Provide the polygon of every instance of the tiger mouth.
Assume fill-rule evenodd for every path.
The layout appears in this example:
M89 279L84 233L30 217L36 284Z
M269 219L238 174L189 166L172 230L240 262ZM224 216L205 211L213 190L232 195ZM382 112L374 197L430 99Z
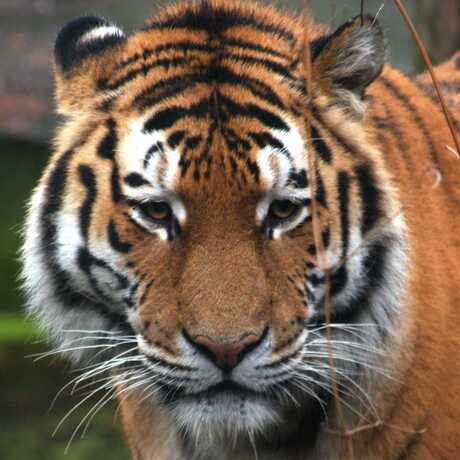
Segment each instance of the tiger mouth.
M256 399L273 400L272 396L268 394L256 391L231 380L225 380L209 387L207 389L192 393L185 392L183 389L179 389L171 387L163 386L161 390L163 397L162 399L165 404L171 404L183 401L190 401L211 400L220 398L251 399Z

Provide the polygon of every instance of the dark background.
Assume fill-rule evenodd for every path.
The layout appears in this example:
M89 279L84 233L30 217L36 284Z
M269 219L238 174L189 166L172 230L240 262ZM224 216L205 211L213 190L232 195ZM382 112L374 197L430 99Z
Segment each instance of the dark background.
M24 320L22 308L23 302L18 287L17 277L19 272L18 251L26 201L44 166L51 151L50 146L56 121L53 110L52 46L54 38L61 27L69 20L84 14L98 14L112 18L128 32L140 26L161 1L128 0L0 0L0 280L0 460L53 460L63 458L66 445L78 423L97 400L85 404L65 421L55 437L50 436L61 419L84 395L71 395L65 390L50 411L49 406L57 393L74 375L65 363L58 360L45 359L37 362L26 356L48 349L32 324ZM440 62L460 47L460 0L406 0L405 3L435 62ZM70 460L84 460L110 456L111 460L128 459L128 454L120 439L115 407L107 407L95 417L84 439L76 438L65 457ZM378 16L387 36L390 62L411 75L424 69L409 33L392 1L366 0L366 11L373 15L384 5ZM344 20L359 14L360 0L312 0L314 18L336 27ZM277 0L277 5L300 12L302 2Z

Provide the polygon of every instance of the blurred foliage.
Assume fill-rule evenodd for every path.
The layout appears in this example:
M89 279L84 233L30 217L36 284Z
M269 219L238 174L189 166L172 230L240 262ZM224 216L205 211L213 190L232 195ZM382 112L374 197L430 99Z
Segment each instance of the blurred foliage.
M20 233L25 214L26 204L31 192L37 181L49 155L49 149L36 144L18 140L0 139L0 171L2 171L0 183L0 195L3 201L1 215L0 238L0 314L15 311L23 304L19 293L17 280L20 269L18 257L18 250L20 246Z
M31 320L25 320L22 315L14 314L0 314L0 344L23 342L32 338L37 338L41 335Z
M56 460L65 458L69 460L83 460L99 458L107 458L110 451L110 460L126 460L129 455L121 439L115 408L111 405L105 408L95 417L83 439L80 438L81 430L73 441L64 457L67 445L77 425L103 394L96 395L67 418L53 438L52 435L62 418L85 397L82 393L71 396L66 390L56 400L51 409L50 406L60 389L74 376L62 362L45 359L34 362L33 357L24 357L48 350L45 345L30 342L26 345L16 344L2 344L0 348L0 387L2 391L0 398L0 460Z
M33 323L24 319L22 308L23 301L19 289L18 276L20 268L18 253L27 201L50 155L50 148L44 145L10 139L0 139L0 192L3 198L1 210L0 243L0 386L0 460L81 460L106 457L109 451L111 460L126 460L129 455L121 439L118 420L114 418L115 408L108 404L94 419L83 440L77 435L64 458L67 444L76 426L102 395L96 395L67 419L53 439L52 434L61 419L84 395L71 395L65 390L49 412L49 407L58 392L75 374L69 373L69 366L58 360L51 363L49 358L35 362L26 356L48 350L49 346L37 342L39 334Z

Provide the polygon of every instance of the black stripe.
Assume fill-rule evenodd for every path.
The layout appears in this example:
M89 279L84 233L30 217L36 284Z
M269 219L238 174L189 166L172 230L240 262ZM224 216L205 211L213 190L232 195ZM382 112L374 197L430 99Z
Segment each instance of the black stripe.
M297 172L293 170L290 172L288 181L290 185L294 186L296 188L307 188L309 183L307 175L307 170L303 169Z
M250 173L253 177L256 183L259 183L260 177L260 171L258 166L257 163L247 158L245 162L248 169Z
M141 59L145 60L154 55L167 51L185 52L194 51L211 52L215 49L213 47L207 44L192 42L187 40L185 41L180 41L167 43L163 43L153 48L147 48L143 49L142 53L136 53L120 62L117 67L121 69L136 62Z
M179 223L177 219L175 218L169 222L169 224L166 229L168 234L168 241L171 241L177 238L181 235L181 228Z
M113 164L111 178L111 193L112 199L114 203L118 203L122 198L122 194L120 186L120 180L118 166L115 162Z
M115 152L117 141L117 136L115 128L115 123L113 119L109 119L106 123L108 130L107 134L104 137L98 146L97 151L98 155L102 158L111 160L115 160Z
M455 95L460 92L460 81L438 81L438 84L445 96L450 96ZM417 79L413 82L426 94L428 94L435 104L439 104L440 102L436 91L434 85L430 82L425 82ZM455 102L452 100L449 101L452 105Z
M346 257L348 251L349 237L349 177L347 172L342 171L338 173L337 186L337 199L339 203L340 222L341 228L342 253L342 257Z
M224 47L228 46L242 48L240 49L255 51L281 58L290 61L291 57L287 55L268 47L258 44L249 42L239 39L229 39L224 40L222 44Z
M319 155L320 157L325 163L330 164L332 160L332 155L331 151L327 145L321 137L321 136L317 129L313 125L311 128L311 136L312 144L315 150Z
M316 274L313 273L307 276L307 281L315 287L322 285L325 283L325 278L324 276L320 276Z
M61 208L67 180L70 161L74 154L74 150L68 150L58 159L49 176L45 189L45 201L42 210L41 216L42 250L46 256L45 259L49 262L54 259L54 245L57 232L57 227L55 221L56 214Z
M91 221L93 205L96 199L97 190L96 189L96 181L93 169L86 165L80 165L78 169L80 181L86 189L86 197L80 210L79 218L80 222L80 229L86 242L88 240L89 228Z
M193 136L186 139L185 144L187 149L194 150L199 144L202 140L202 136L200 135L195 135L197 136Z
M192 88L201 82L200 80L201 76L198 74L187 74L182 76L167 78L147 87L134 98L133 104L143 110L178 95L182 95L185 91Z
M313 62L316 58L317 58L324 48L329 41L331 37L330 35L324 35L326 36L321 36L310 42L311 56Z
M131 243L121 240L121 239L116 228L116 224L111 218L107 228L108 238L109 242L112 248L116 250L117 252L126 253L130 251L132 247Z
M99 144L97 150L97 154L102 158L112 161L111 184L111 192L112 200L116 203L120 201L122 195L120 189L118 167L116 161L116 148L118 140L116 129L116 122L111 118L107 120L106 124L108 131Z
M159 144L158 143L149 147L143 161L143 168L146 169L150 160L155 153L162 151L160 148Z
M205 1L197 10L188 9L179 16L170 18L163 21L154 21L143 30L155 30L183 28L194 30L204 30L215 36L222 36L223 33L230 28L242 26L246 26L254 28L255 30L272 34L275 38L282 38L290 42L294 39L293 34L288 30L278 25L270 24L258 19L253 15L249 16L245 16L240 11L208 6Z
M245 107L249 115L257 119L262 123L267 126L279 130L290 131L288 125L277 115L254 104L249 104L245 106ZM241 106L242 109L243 115L245 111L243 106Z
M237 156L241 157L239 154L240 151L246 152L250 151L252 147L250 143L244 138L238 135L233 129L229 128L223 128L222 133L226 142L226 143L229 148L229 150L233 151L238 152Z
M385 77L381 77L380 80L384 85L405 108L412 118L415 123L422 133L429 150L429 154L434 165L439 166L436 148L433 139L427 126L421 116L416 106L412 102L409 96L401 92L399 88L395 84Z
M198 84L202 84L217 85L221 84L232 85L246 89L255 96L281 109L285 107L283 103L271 87L264 82L245 73L240 74L235 72L227 67L222 65L212 65L202 67L193 73L172 77L153 84L145 89L135 97L133 103L141 109L145 109L182 93Z
M167 138L167 143L171 149L175 149L182 141L185 137L186 131L182 130L178 130L169 135L168 140Z
M366 165L360 165L354 169L359 189L359 191L362 203L362 216L361 231L363 235L372 229L382 214L381 207L381 193L377 187L370 167Z
M178 106L166 108L155 113L144 125L144 131L148 133L157 130L164 130L169 128L180 119L188 117L199 119L204 118L210 113L210 108L209 99L205 98L194 104L190 107L186 109Z
M289 131L288 125L277 115L254 104L241 105L223 95L216 90L215 97L220 110L219 115L222 120L227 114L232 117L241 116L247 116L255 118L268 127L280 130ZM144 132L151 132L157 130L164 130L169 128L179 120L186 117L190 117L198 119L204 118L212 113L210 102L208 98L205 98L186 109L177 106L167 108L156 113L145 123Z
M176 57L178 58L164 59L159 59L149 64L142 64L139 68L130 70L123 76L111 82L106 78L100 78L97 82L98 90L107 91L113 91L137 78L139 75L146 76L153 69L161 67L168 71L171 67L183 66L189 63L189 59L184 57Z
M346 286L348 279L348 271L345 263L343 263L338 269L331 274L330 279L330 295L333 297L340 293Z
M224 53L219 57L223 60L230 60L231 62L235 62L240 63L244 65L246 64L262 66L271 72L275 73L281 76L285 79L292 81L296 81L296 80L289 70L289 68L277 62L273 61L269 59L260 58L252 56L241 55L229 53Z
M125 303L128 308L134 308L135 306L135 300L134 298L136 294L140 284L140 282L144 277L145 279L145 275L142 275L139 280L139 281L134 282L129 288L128 292L123 298L124 303Z
M150 280L145 287L141 297L139 301L139 305L142 305L145 301L150 290L154 282L154 280Z
M44 261L53 281L55 295L64 307L71 307L75 305L83 305L87 304L87 300L73 290L70 283L70 274L61 268L57 260L56 247L57 230L56 217L61 208L63 200L69 172L69 164L74 155L74 150L68 150L58 159L49 176L45 189L45 198L40 218L41 226L41 249L44 256Z
M276 150L288 159L292 164L292 157L290 153L282 143L276 138L268 132L260 132L258 133L254 132L250 132L249 135L256 143L259 148L262 149L269 145L272 149ZM293 172L294 176L295 177L296 172ZM230 149L232 144L229 144Z
M285 149L284 145L276 138L268 132L250 132L249 135L257 144L260 149L264 148L268 145L274 149L281 150Z
M146 185L151 185L149 182L138 173L130 173L124 178L124 182L129 186L135 188L137 188Z
M252 75L245 73L237 73L234 71L223 65L217 65L208 71L212 74L214 83L223 85L225 84L238 86L240 88L244 88L251 92L255 96L262 100L267 102L281 109L285 108L284 104L273 89L267 83L260 79L256 78Z
M391 113L391 108L384 101L380 101L385 112L385 117L383 118L375 116L371 119L379 130L379 134L382 136L380 140L385 139L385 135L390 134L392 139L394 139L397 144L398 148L402 155L407 168L412 172L414 167L412 159L408 154L409 148L405 140L405 132L401 130L398 124L392 121L394 118Z
M327 209L326 193L323 180L318 167L316 167L315 170L315 179L316 191L315 198L318 204Z
M331 234L330 228L328 225L322 232L322 240L324 249L327 250L328 248L329 247Z

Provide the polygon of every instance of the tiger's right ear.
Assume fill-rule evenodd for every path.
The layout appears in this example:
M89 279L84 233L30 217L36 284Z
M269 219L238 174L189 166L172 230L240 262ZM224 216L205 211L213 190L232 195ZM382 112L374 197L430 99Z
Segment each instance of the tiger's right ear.
M99 89L97 84L100 79L108 76L116 63L118 54L126 39L124 32L108 20L99 17L87 16L73 20L63 28L56 39L54 51L55 63L56 93L58 112L69 115L93 108L97 104L103 102L108 95Z

